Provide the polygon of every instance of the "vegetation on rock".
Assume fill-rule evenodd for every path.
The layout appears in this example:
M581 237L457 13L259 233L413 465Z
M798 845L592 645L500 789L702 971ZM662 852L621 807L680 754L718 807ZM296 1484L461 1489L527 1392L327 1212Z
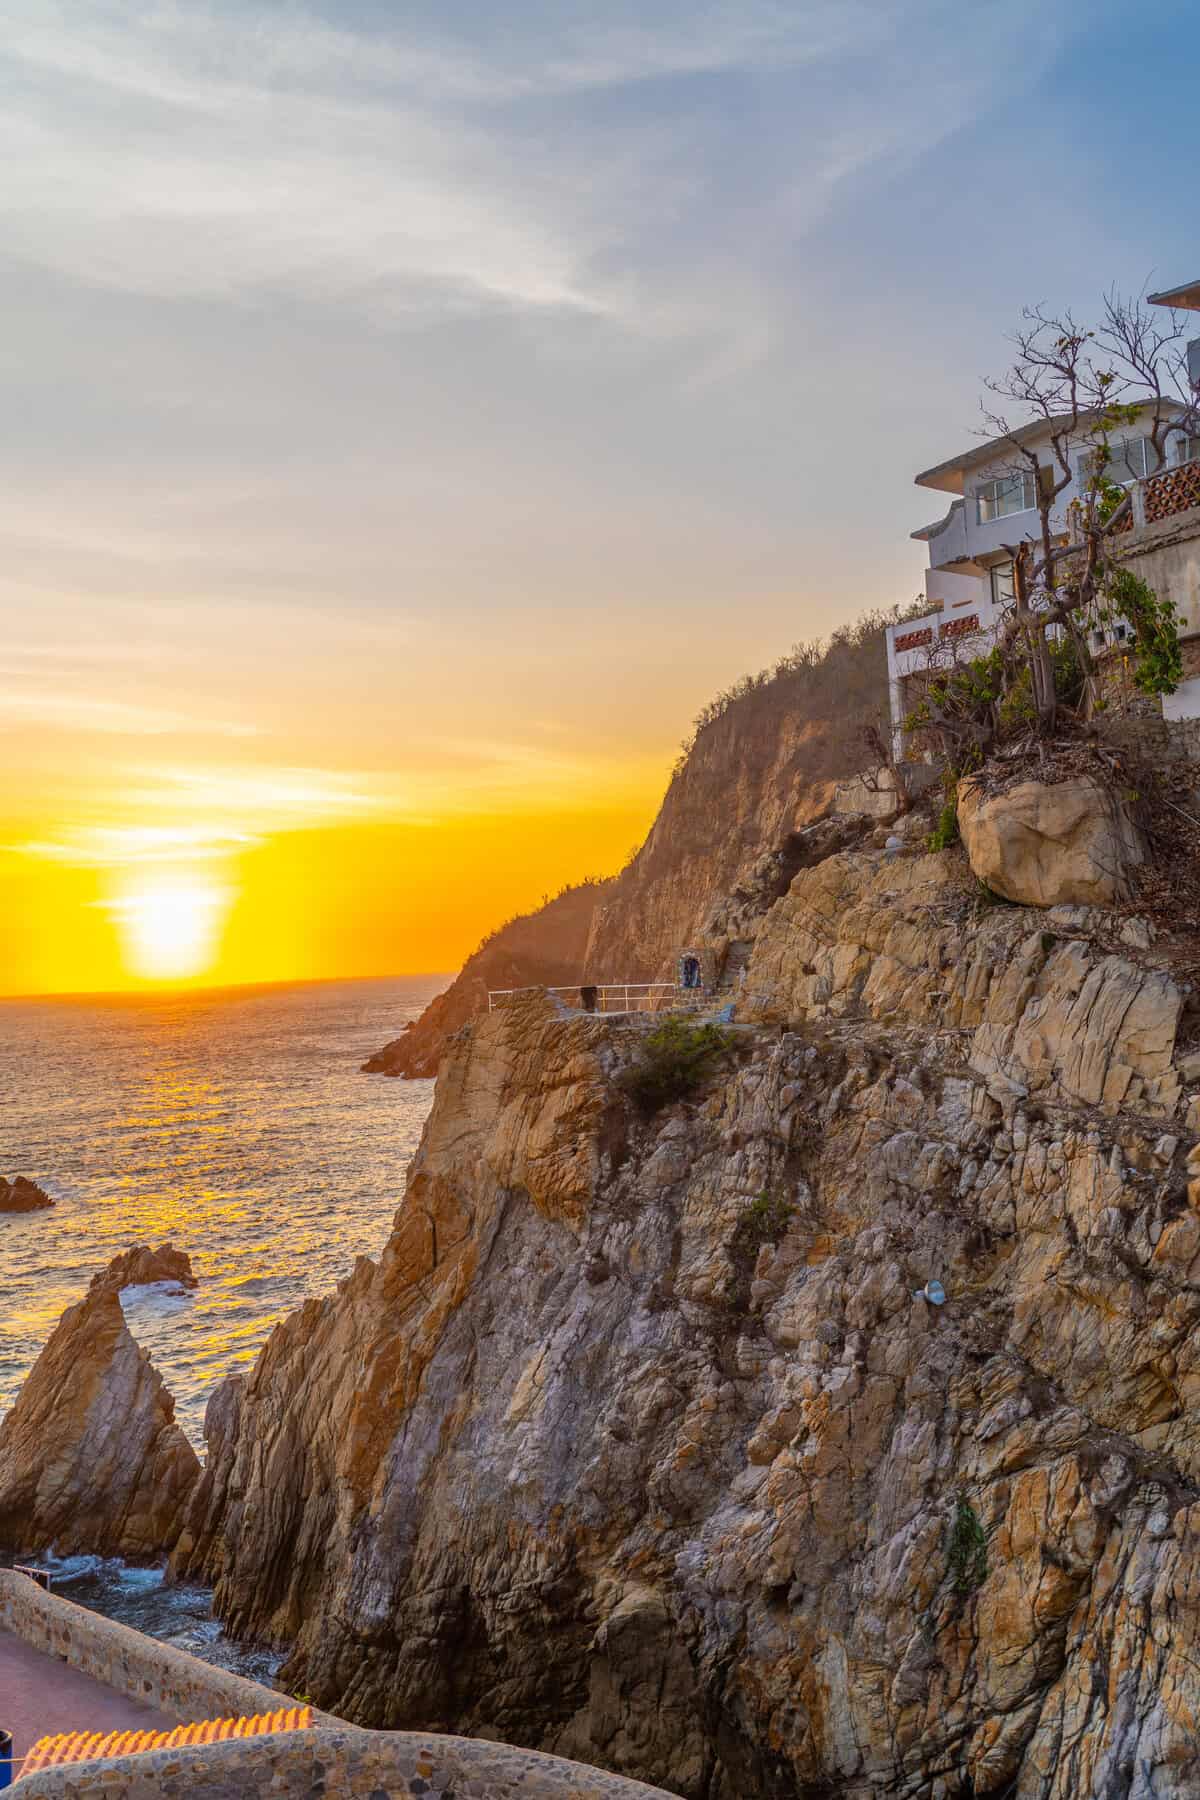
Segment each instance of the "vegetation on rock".
M730 1053L733 1041L730 1034L713 1023L695 1023L680 1017L669 1017L651 1031L639 1045L632 1064L621 1074L620 1086L645 1114L650 1114L671 1103L689 1097L710 1077L720 1062Z
M954 1515L950 1528L947 1551L947 1568L954 1590L961 1594L969 1594L981 1586L988 1574L987 1537L980 1521L965 1494L960 1492L956 1499Z
M774 1244L786 1232L795 1214L795 1206L778 1195L762 1192L749 1204L739 1219L733 1242L733 1250L750 1249L756 1250L767 1244Z

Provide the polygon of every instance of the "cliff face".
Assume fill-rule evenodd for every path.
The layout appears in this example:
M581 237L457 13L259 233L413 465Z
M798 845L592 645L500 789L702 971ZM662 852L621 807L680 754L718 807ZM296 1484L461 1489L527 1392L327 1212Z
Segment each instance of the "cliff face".
M698 1800L894 1795L1181 1796L1200 1792L1200 1332L1200 1066L1178 1046L1195 1028L1194 1001L1129 922L1096 909L984 906L958 857L839 851L799 872L758 930L744 999L751 1023L706 1091L646 1121L631 1109L616 1078L640 1043L638 1024L562 1013L540 998L483 1018L453 1043L386 1254L276 1329L252 1374L220 1389L210 1419L210 1457L176 1564L217 1581L217 1608L231 1627L293 1644L285 1678L358 1721L488 1734L608 1765ZM949 1295L941 1308L921 1296L932 1279Z
M775 853L785 863L791 837L825 815L837 782L813 773L821 765L824 734L820 725L788 709L772 720L770 731L735 707L705 730L672 781L645 845L596 910L586 950L586 966L593 979L672 979L678 951L703 933L711 910L740 884L755 879L757 863Z
M618 878L577 889L503 928L470 959L448 992L434 1001L416 1024L363 1065L366 1072L413 1076L435 1076L448 1037L487 1008L487 990L524 986L672 979L678 952L699 935L730 935L728 919L713 919L740 886L752 896L756 921L764 882L781 892L806 850L794 838L826 813L838 782L860 770L869 759L861 728L886 712L886 662L882 627L876 620L860 631L836 637L823 655L799 656L768 678L744 684L700 729L672 779L647 841Z

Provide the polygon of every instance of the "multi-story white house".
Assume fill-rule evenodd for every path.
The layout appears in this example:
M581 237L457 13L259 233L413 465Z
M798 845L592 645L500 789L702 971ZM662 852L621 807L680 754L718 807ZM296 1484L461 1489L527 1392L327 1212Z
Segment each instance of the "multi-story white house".
M928 545L929 565L924 578L928 612L887 629L890 712L899 750L903 724L929 671L962 651L981 652L1013 597L1012 546L1041 535L1033 471L1022 466L1020 446L1039 451L1042 463L1051 463L1051 425L1040 420L1008 437L993 439L918 474L916 484L951 497L945 514L911 535ZM1156 467L1149 435L1151 406L1112 442L1113 458L1105 473L1133 489L1131 555L1147 529L1176 514L1200 507L1200 439L1173 432L1163 468ZM1188 554L1171 562L1171 596L1180 612L1181 635L1200 635L1200 518ZM1052 524L1065 539L1069 509L1088 480L1089 447L1082 440L1072 460L1076 476L1058 497ZM1200 282L1150 298L1163 305L1200 310ZM1188 707L1187 717L1200 712L1200 678L1184 683L1188 692L1169 698ZM1119 623L1112 634L1095 631L1094 648L1101 652L1128 629ZM1200 341L1188 347L1192 378L1200 387Z

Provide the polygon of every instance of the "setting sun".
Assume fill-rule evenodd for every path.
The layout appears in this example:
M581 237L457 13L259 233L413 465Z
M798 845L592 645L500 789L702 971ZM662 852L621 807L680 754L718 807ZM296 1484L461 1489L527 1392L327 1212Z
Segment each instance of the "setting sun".
M161 878L140 885L109 905L120 930L124 960L132 976L152 980L184 980L202 974L211 968L218 950L220 933L231 897L227 888L213 881Z

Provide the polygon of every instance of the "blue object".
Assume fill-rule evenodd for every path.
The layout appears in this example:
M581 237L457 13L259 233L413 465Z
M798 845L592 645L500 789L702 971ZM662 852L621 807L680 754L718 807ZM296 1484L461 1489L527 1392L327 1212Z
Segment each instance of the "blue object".
M0 1789L8 1788L13 1783L13 1743L12 1732L0 1730Z

